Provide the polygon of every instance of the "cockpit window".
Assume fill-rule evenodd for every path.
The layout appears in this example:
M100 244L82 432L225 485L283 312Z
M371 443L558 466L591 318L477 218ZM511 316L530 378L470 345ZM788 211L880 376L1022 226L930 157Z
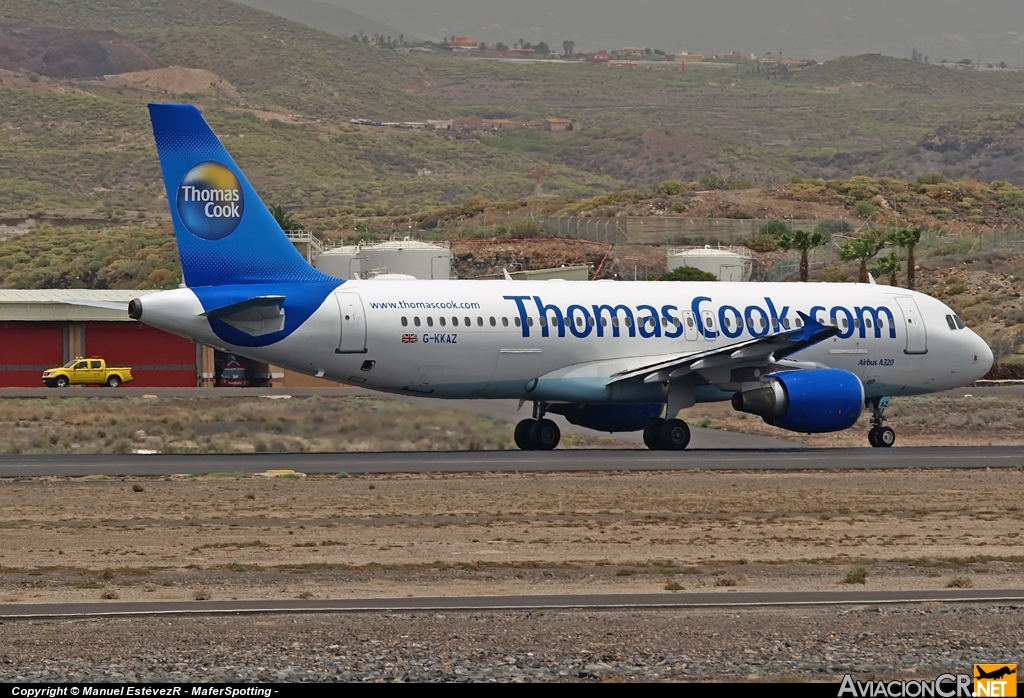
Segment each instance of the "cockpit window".
M946 314L945 318L950 329L955 331L957 328L955 322L952 315Z
M965 324L962 320L958 315L954 315L953 317L955 322L958 329L963 329L965 328Z

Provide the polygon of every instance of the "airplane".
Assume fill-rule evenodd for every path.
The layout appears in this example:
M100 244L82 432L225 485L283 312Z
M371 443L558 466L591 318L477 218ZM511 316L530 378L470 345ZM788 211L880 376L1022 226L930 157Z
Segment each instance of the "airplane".
M1009 665L1003 666L990 672L983 671L978 665L975 665L975 669L977 674L976 679L999 679L1005 676L1016 674L1016 668L1011 668Z
M840 431L854 426L864 409L871 411L870 446L892 447L896 432L883 422L891 397L925 394L968 385L986 374L994 361L990 348L948 306L924 294L888 285L835 283L733 283L721 282L340 280L315 269L296 250L196 107L185 104L150 104L149 109L183 271L184 287L134 298L129 306L129 317L223 351L299 372L383 392L446 399L501 399L532 403L532 415L516 424L513 441L523 450L551 450L560 442L560 430L549 414L563 415L570 423L602 432L643 431L644 443L652 450L685 450L691 430L678 413L699 402L722 401L784 430L807 433Z

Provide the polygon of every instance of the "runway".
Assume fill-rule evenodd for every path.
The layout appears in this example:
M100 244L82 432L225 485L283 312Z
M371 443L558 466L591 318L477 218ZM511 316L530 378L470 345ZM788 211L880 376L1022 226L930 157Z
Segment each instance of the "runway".
M753 471L1024 468L1024 450L1019 447L936 447L932 448L748 450L689 450L681 452L655 452L644 450L557 450L549 452L495 451L475 452L310 453L260 454L178 454L0 455L0 477L67 476L105 475L122 476L195 475L238 472L258 473L274 469L288 469L307 474L475 473L631 471Z
M111 616L308 613L487 611L545 609L643 609L674 608L859 605L918 603L1014 603L1024 601L1024 589L997 590L954 589L950 590L808 592L732 592L497 596L376 598L320 600L102 602L56 604L0 604L1 620Z

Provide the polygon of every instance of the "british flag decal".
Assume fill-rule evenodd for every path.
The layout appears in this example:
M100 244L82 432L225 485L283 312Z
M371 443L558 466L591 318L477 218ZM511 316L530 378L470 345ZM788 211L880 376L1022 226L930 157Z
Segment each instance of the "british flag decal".
M402 334L402 343L416 343L418 340L418 335L414 334Z

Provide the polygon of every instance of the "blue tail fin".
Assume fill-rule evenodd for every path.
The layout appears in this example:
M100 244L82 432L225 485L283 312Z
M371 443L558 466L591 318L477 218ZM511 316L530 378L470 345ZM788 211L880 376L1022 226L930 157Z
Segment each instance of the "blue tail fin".
M149 108L185 281L189 287L284 282L313 282L334 280L309 265L288 239L196 107L184 104L150 104Z

